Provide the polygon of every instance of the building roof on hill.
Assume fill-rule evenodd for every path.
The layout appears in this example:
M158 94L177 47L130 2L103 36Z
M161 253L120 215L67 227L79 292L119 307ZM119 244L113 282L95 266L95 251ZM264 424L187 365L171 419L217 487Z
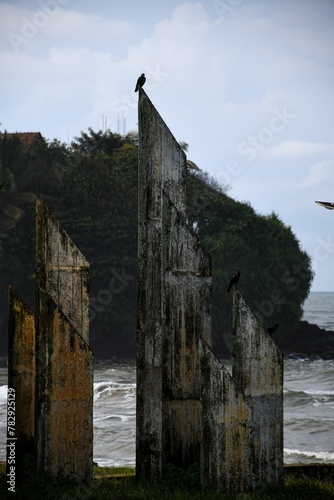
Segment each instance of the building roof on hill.
M7 138L12 138L16 136L21 141L24 146L28 148L43 138L40 132L17 132L13 133L7 133Z

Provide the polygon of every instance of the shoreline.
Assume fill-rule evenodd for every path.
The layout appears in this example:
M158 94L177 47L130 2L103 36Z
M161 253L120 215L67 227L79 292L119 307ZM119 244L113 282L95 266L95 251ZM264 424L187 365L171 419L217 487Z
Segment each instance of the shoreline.
M291 474L295 476L308 477L321 480L332 478L330 479L334 480L334 463L312 463L308 464L296 463L294 464L284 464L284 474Z
M291 464L283 464L284 473L312 477L320 479L324 479L324 474L326 474L326 478L330 477L334 477L334 463L312 463L308 464L298 463ZM106 466L100 466L94 461L94 467L99 467L102 469L107 469L109 468L114 470L127 468L128 469L133 469L135 472L135 467L127 466L112 466L114 465ZM6 460L0 460L0 466L6 465Z

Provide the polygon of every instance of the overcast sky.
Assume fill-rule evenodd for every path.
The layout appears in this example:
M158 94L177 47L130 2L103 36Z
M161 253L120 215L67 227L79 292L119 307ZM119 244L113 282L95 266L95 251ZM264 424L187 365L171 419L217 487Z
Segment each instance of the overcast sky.
M315 204L315 200L334 201L334 67L334 0L204 0L200 2L137 0L112 1L108 0L14 0L0 3L0 131L40 131L45 138L69 142L89 127L98 130L105 126L121 134L137 129L137 96L134 92L135 80L144 71L147 77L145 89L176 138L189 144L188 158L230 188L228 194L235 199L248 202L261 214L276 212L287 226L291 226L302 246L312 258L315 274L312 291L334 291L334 213Z

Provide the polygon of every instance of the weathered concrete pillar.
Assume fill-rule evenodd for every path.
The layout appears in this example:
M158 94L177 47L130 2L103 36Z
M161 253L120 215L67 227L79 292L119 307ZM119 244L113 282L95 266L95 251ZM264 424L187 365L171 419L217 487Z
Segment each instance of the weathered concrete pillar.
M159 477L167 464L186 466L199 460L200 377L198 351L199 336L203 335L209 342L211 337L211 303L209 298L211 289L211 268L210 257L201 249L196 236L192 234L185 222L185 202L186 156L143 90L139 90L139 223L138 280L137 394L137 442L136 465L137 475L148 478Z
M282 475L282 424L282 356L271 338L263 329L238 292L234 290L234 364L233 377L228 373L211 351L211 260L185 222L185 195L186 157L143 90L139 90L139 239L138 262L138 329L137 352L137 475L148 479L159 477L167 464L186 467L201 459L201 476L203 487L217 490L246 491L253 490L263 482L278 482Z
M201 463L201 477L203 488L222 492L228 490L241 492L254 490L260 488L262 492L266 483L279 483L283 475L283 361L282 354L271 337L263 328L242 297L239 291L235 288L233 294L233 374L229 374L204 341L201 344L201 406L202 428Z
M16 477L20 477L24 458L27 453L33 454L34 450L35 422L35 352L36 344L35 323L34 314L27 306L12 286L9 290L8 360L8 400L9 404L8 409L14 411L14 419L9 412L8 418L8 422L13 422L15 430L11 430L12 425L9 425L8 440L15 437L16 441L14 442L15 452L15 469ZM7 460L7 464L13 463Z
M90 481L92 469L93 433L93 356L88 344L89 336L89 264L41 200L37 199L36 207L36 344L37 352L36 375L36 422L37 460L38 468L48 470L54 474L62 474L75 477L81 480Z
M171 463L177 466L187 467L200 461L200 383L199 340L202 336L211 345L211 259L201 246L197 238L189 229L183 216L177 210L168 197L163 196L163 270L164 268L162 311L163 324L162 389L163 403L162 407L164 419L162 433L163 452L162 456L163 464Z
M201 370L201 483L203 490L212 490L218 492L232 491L237 492L247 491L249 487L249 482L252 478L253 466L253 427L251 407L242 392L238 390L235 381L204 340L201 340L200 348Z
M47 470L55 475L60 474L87 481L91 480L93 456L93 400L92 396L93 376L93 355L85 340L81 337L49 295L40 290L39 331L40 335L38 357L38 391L36 433L37 437L37 469Z
M66 233L41 199L37 197L36 208L36 277L37 299L39 289L46 290L50 296L77 330L87 343L89 343L89 263Z
M252 416L254 433L253 480L253 485L265 483L277 483L281 481L283 476L283 358L282 353L272 338L265 330L250 308L244 300L239 291L235 287L233 298L233 375L238 388L242 392L252 408Z

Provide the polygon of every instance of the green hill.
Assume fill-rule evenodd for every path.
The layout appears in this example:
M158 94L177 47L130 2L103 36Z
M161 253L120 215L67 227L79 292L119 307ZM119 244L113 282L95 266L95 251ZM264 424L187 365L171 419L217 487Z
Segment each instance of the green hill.
M34 308L34 282L35 222L34 193L41 196L74 242L91 263L91 330L92 348L97 358L135 358L136 320L137 218L137 138L134 133L123 137L116 133L88 130L69 145L40 138L29 144L12 135L2 134L0 142L0 301L1 355L6 355L7 323L7 284L13 284L30 307ZM298 326L302 311L301 307L309 292L312 276L310 258L301 248L290 227L285 226L276 214L258 215L249 204L233 201L218 184L202 171L189 168L187 182L187 220L211 255L213 267L213 329L215 350L219 356L228 356L231 336L231 294L225 292L231 276L238 268L241 272L239 287L245 298L266 327L279 323L280 327L274 338L280 343Z

